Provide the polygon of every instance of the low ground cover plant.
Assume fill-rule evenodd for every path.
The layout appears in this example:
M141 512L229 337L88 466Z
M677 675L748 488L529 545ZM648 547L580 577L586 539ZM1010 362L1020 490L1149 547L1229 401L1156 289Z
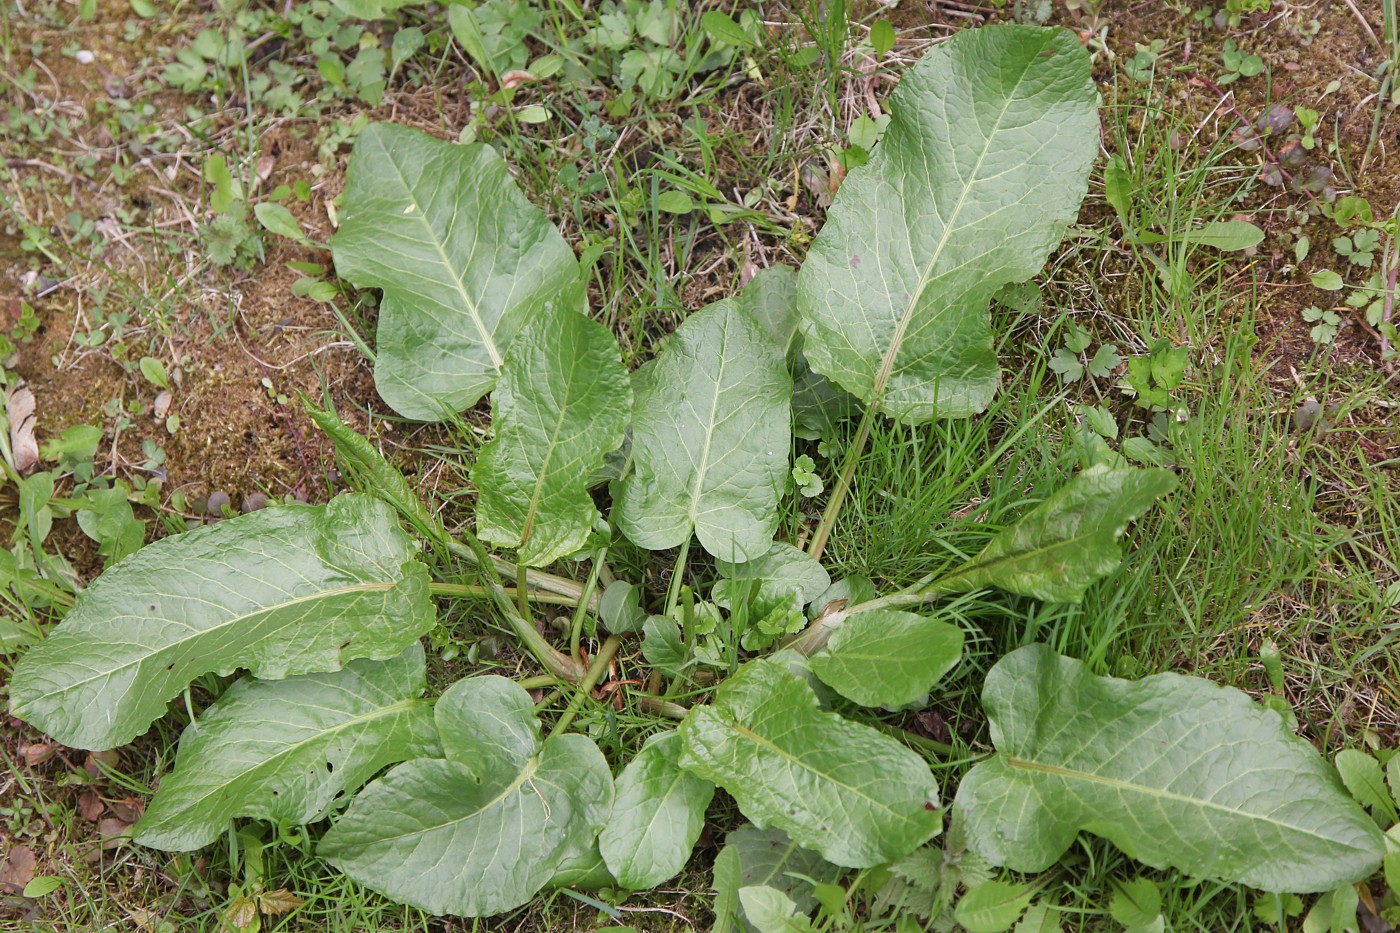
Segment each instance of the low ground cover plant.
M892 593L854 576L833 581L821 559L878 418L915 425L984 412L1001 381L987 308L998 291L1035 277L1077 213L1100 141L1095 91L1085 48L1066 30L1002 26L960 32L928 53L900 82L881 141L848 173L800 270L767 269L740 292L690 314L652 359L629 374L614 334L588 316L588 289L571 246L517 188L503 159L487 144L454 145L393 124L370 124L357 139L332 248L339 277L381 293L374 376L381 398L407 420L451 420L490 396L490 437L470 463L474 527L450 529L399 472L328 409L312 409L360 489L323 505L274 507L159 541L118 562L81 595L63 622L15 666L10 711L73 748L110 749L140 737L197 678L246 672L193 721L133 837L143 845L184 852L213 843L243 818L293 827L330 819L316 854L368 887L433 913L484 917L521 906L547 887L636 891L658 886L685 868L720 788L753 824L731 833L713 869L717 928L804 929L813 910L830 923L843 907L830 885L851 870L881 873L875 903L977 931L1059 923L1032 883L994 879L993 867L1030 875L1052 868L1085 832L1104 838L1143 864L1284 894L1343 890L1376 870L1386 852L1381 830L1326 762L1279 715L1234 689L1171 673L1131 681L1105 677L1041 644L1027 644L992 663L981 693L992 745L953 790L939 786L926 757L955 750L884 726L877 712L923 707L966 654L958 599L986 589L1048 602L1073 602L1118 565L1124 529L1177 485L1170 470L1131 467L1108 452L992 536L983 549ZM430 698L422 638L437 625L437 601L485 594L543 672L536 676L467 675ZM783 499L810 489L811 459L794 486L793 429L805 404L858 418L806 547L777 539ZM594 737L571 728L627 639L638 639L650 670L627 687L625 701L655 717L656 728L629 760L609 762ZM664 594L611 572L608 553L626 546L674 553ZM1161 921L1146 892L1126 889L1121 913L1143 929ZM558 644L535 624L543 601L573 609ZM472 586L434 579L425 555L474 566ZM543 721L530 687L568 695L564 712ZM546 570L568 558L586 568L584 583ZM765 874L754 867L775 844L788 854ZM691 586L698 565L713 579Z

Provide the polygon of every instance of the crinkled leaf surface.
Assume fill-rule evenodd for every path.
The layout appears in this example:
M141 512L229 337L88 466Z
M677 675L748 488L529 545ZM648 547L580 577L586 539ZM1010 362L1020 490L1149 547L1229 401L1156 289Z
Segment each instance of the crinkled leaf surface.
M1216 878L1278 892L1320 892L1370 875L1380 862L1384 845L1376 825L1345 792L1335 773L1310 745L1289 732L1278 713L1255 706L1243 692L1168 672L1134 682L1092 675L1083 663L1059 656L1044 645L1030 645L1005 656L988 675L983 696L997 756L972 768L957 791L955 810L966 827L972 848L996 863L1024 873L1049 869L1083 830L1107 838L1133 858L1157 868L1174 867L1190 875Z
M763 829L748 823L725 836L724 852L733 851L737 857L740 870L740 881L743 886L762 885L778 889L794 901L799 911L807 914L818 902L813 893L814 883L833 883L842 875L842 869L812 852L797 845L787 834L776 828Z
M993 539L976 557L936 583L933 588L943 592L957 592L989 586L1047 601L1078 602L1089 585L1117 568L1122 558L1118 543L1129 522L1141 516L1157 498L1175 488L1177 481L1171 471L1094 464Z
M182 735L174 771L164 777L133 837L141 844L168 850L189 851L214 842L234 818L249 817L297 825L323 818L336 796L352 793L384 767L411 758L440 755L431 702L419 699L426 686L423 648L416 642L396 658L386 661L355 660L338 672L301 675L274 682L244 677L232 686Z
M612 875L625 889L642 890L651 888L681 872L703 828L705 811L714 795L714 784L680 768L681 739L675 731L652 736L617 778L614 814L599 838L600 850Z
M784 542L775 542L770 550L761 557L742 563L717 561L717 568L723 577L713 587L713 597L717 605L734 612L745 607L749 627L743 634L742 645L749 650L760 650L785 634L799 630L807 621L802 607L830 587L830 577L818 561L799 548Z
M934 685L956 665L961 656L964 635L960 627L931 616L892 610L874 610L849 616L833 634L825 648L811 659L811 668L821 680L849 699L866 706L900 707L923 699Z
M791 381L778 350L761 326L731 299L710 305L686 320L674 333L637 394L632 438L633 470L617 488L615 514L619 527L635 544L654 550L679 546L694 532L707 552L723 560L738 561L759 557L769 549L778 523L777 502L786 485L789 454Z
M868 867L898 858L933 836L940 827L936 781L924 760L895 740L872 729L819 709L816 695L805 681L774 663L762 660L749 663L720 687L713 704L694 708L679 729L685 743L681 765L726 789L753 822L785 830L798 844L816 851L835 864L851 867Z
M756 559L738 563L722 560L715 562L722 577L715 587L715 600L722 607L733 608L733 599L747 593L758 603L771 603L789 596L796 597L799 607L814 600L831 586L830 577L818 561L799 548L785 542L775 542L764 555Z
M613 781L605 760L591 739L574 733L541 740L529 695L518 684L496 675L460 680L439 698L434 715L447 759L419 759L401 764L364 789L319 845L318 853L355 879L393 899L433 912L475 917L498 913L525 904L566 863L575 864L586 854L609 815L613 801Z
M243 667L262 680L337 669L355 658L392 659L436 623L425 567L413 560L416 549L388 506L366 494L337 496L327 506L266 509L155 542L104 573L79 598L64 622L17 664L10 687L11 711L68 746L92 749L116 748L144 732L193 679L205 673L230 674Z
M545 566L582 548L599 514L587 489L590 476L602 467L605 455L620 446L631 414L631 389L615 338L606 328L569 309L555 308L541 314L523 330L512 345L492 402L493 439L483 449L471 476L478 493L476 519L479 536L493 543L517 549L518 562L530 566Z
M1023 281L1037 273L1077 212L1100 139L1089 57L1076 36L1066 30L1007 26L958 32L931 50L904 76L890 100L891 122L867 164L849 172L801 269L799 291L805 355L812 368L889 415L911 422L970 415L986 407L999 381L987 313L991 296L1004 284Z
M339 230L330 240L338 275L358 286L383 289L377 334L376 387L386 402L404 417L430 421L470 407L493 388L512 340L525 324L548 307L581 308L585 299L576 258L544 213L529 203L494 150L483 144L461 146L434 139L417 130L378 122L359 135L348 169Z

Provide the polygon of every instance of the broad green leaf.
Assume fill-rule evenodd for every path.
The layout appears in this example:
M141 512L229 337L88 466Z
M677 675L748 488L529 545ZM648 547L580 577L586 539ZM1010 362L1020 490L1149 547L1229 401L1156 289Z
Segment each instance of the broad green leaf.
M1122 557L1117 543L1128 523L1142 515L1157 498L1175 488L1175 475L1163 469L1140 469L1097 464L1082 471L1067 484L994 538L977 556L931 586L934 591L950 593L992 587L1046 601L1078 602L1090 584L1116 569Z
M1020 872L1038 872L1053 865L1083 830L1105 837L1132 857L1156 868L1174 867L1190 875L1243 883L1269 891L1314 892L1368 876L1380 862L1383 841L1373 822L1345 792L1334 772L1312 747L1288 731L1277 713L1255 706L1243 692L1168 672L1134 682L1093 675L1083 663L1058 656L1044 645L1030 645L1005 656L988 674L983 699L997 756L975 766L962 781L954 806L974 849L995 863Z
M714 896L712 907L713 916L712 933L732 933L736 929L738 917L741 908L738 902L738 892L741 886L739 852L731 846L725 846L715 860L712 872Z
M633 633L642 632L649 617L641 605L641 588L632 583L622 580L614 580L605 589L599 604L598 616L609 633Z
M786 831L798 844L816 851L835 864L851 867L870 867L900 857L933 836L941 826L936 782L924 760L895 740L872 729L819 709L815 693L801 678L766 660L750 662L720 687L713 704L694 708L679 728L685 744L681 765L726 789L751 820Z
M1264 232L1255 224L1242 220L1208 222L1199 228L1187 230L1174 235L1144 233L1139 236L1142 242L1150 244L1169 242L1180 242L1208 246L1224 251L1242 251L1258 245L1264 239Z
M760 650L784 635L796 632L807 623L803 607L830 587L830 577L820 563L799 548L784 542L775 542L763 556L743 563L715 562L723 578L714 585L713 598L716 604L733 612L742 606L746 609L749 628L743 634L743 646L749 650Z
M773 603L793 595L801 606L816 599L831 586L830 576L820 563L801 549L784 542L775 542L763 556L745 562L715 561L722 578L715 586L715 601L724 608L734 608L731 600L752 590L754 601L760 603Z
M1358 913L1359 897L1354 884L1342 884L1317 899L1304 919L1302 926L1303 933L1359 933Z
M358 287L383 289L377 334L376 387L385 401L403 416L428 421L471 407L494 387L511 342L527 323L550 307L580 309L585 301L577 263L566 242L541 210L528 203L495 150L483 144L453 145L408 128L379 123L368 126L359 136L348 168L340 229L330 241L338 274Z
M1396 805L1387 791L1381 766L1377 760L1365 752L1354 749L1340 751L1334 758L1334 764L1346 788L1357 802L1387 820L1387 824L1396 821Z
M784 832L775 828L761 829L752 824L746 824L727 834L721 856L732 852L739 867L739 882L741 886L767 886L779 890L794 901L799 911L807 914L815 905L814 884L835 882L842 875L842 870L815 853L799 846Z
M797 301L797 270L787 266L774 266L759 272L734 300L761 324L784 355L794 379L792 406L794 434L807 440L834 435L836 424L856 410L857 401L845 391L833 385L823 376L811 370L801 352L802 340L799 328L800 318Z
M321 842L317 853L363 884L391 898L434 913L481 917L523 905L552 878L560 865L579 861L608 817L613 804L613 784L607 763L590 738L577 734L560 735L541 741L530 697L518 684L496 675L460 680L438 699L434 717L447 759L420 759L401 764L364 789Z
M799 316L797 306L797 270L790 266L778 265L759 271L733 300L763 327L790 365L796 362L800 351Z
M189 851L215 842L234 818L249 817L300 826L322 818L338 796L353 793L383 767L414 757L440 755L431 702L419 699L426 687L423 648L416 643L390 661L355 660L339 672L301 675L278 681L262 681L246 677L234 684L182 735L174 771L164 777L134 835L135 841L159 849Z
M598 842L609 871L622 887L633 890L647 890L676 875L685 865L703 827L705 811L714 793L714 784L680 768L681 739L675 731L652 736L617 778L614 813Z
M617 888L617 883L610 873L595 841L593 845L580 853L576 852L570 857L561 859L554 873L546 884L547 889L570 887L594 891L604 888Z
M721 11L708 11L701 16L701 26L712 39L732 46L744 48L758 48L758 43L745 32L729 14Z
M1014 928L1015 933L1064 933L1059 917L1059 912L1044 904L1035 904L1028 908Z
M285 206L272 202L261 202L253 207L254 215L261 225L270 232L300 243L306 242L306 237L297 220Z
M209 673L228 675L243 667L260 680L337 670L356 657L383 660L394 657L436 623L426 569L413 559L417 547L401 529L390 507L366 494L338 495L326 506L265 509L150 544L110 569L81 594L66 620L17 664L10 687L11 712L66 745L103 750L128 743L165 712L167 702L198 676Z
M616 341L605 327L571 310L555 307L533 319L513 342L492 400L493 439L482 450L471 476L478 493L476 519L479 536L495 544L516 549L519 564L545 566L582 548L599 514L586 487L591 474L602 468L605 455L620 446L631 414L631 389Z
M45 897L62 887L65 883L65 879L57 876L35 876L22 888L22 895L26 898L37 899Z
M795 903L782 892L774 888L763 886L746 886L739 889L738 895L746 919L758 933L799 933L813 929L809 921L798 915Z
M997 881L990 881L972 888L956 903L954 917L958 924L969 933L999 933L1009 929L1021 916L1035 896L1037 886Z
M683 672L686 660L686 650L679 624L670 616L654 615L647 617L643 625L644 637L642 647L643 655L650 665L668 676L677 676Z
M777 348L760 326L733 301L724 299L691 316L671 336L643 386L637 389L632 438L633 468L615 492L617 526L636 544L654 550L679 546L694 533L708 553L723 560L738 561L756 559L770 548L778 521L777 502L786 485L790 442L790 399L793 386Z
M1073 33L1058 29L1006 26L958 32L930 51L903 78L890 100L891 121L868 163L848 173L800 272L799 291L805 356L815 370L888 415L912 422L969 415L986 408L1000 380L986 308L1000 287L1035 276L1076 215L1099 144L1096 98L1088 54Z
M1127 927L1141 927L1151 925L1161 912L1161 898L1159 888L1149 879L1140 877L1121 883L1115 883L1113 896L1110 902L1110 913L1113 918Z
M858 613L845 619L829 640L825 649L811 658L811 668L821 680L850 700L866 706L898 708L921 700L961 658L964 632L957 626L930 616L891 610L876 610Z

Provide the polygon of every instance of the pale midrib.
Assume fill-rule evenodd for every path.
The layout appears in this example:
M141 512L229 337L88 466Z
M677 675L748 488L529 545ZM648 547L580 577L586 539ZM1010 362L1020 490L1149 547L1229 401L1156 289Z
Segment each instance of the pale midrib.
M719 398L723 391L725 371L727 367L727 347L729 332L729 324L726 320L719 348L719 366L716 375L710 415L706 423L705 438L690 499L688 511L692 530L698 528L699 505L703 494L703 486L711 453L716 425L715 420L717 415Z
M189 802L183 805L174 815L179 816L215 796L222 790L242 780L251 774L257 773L282 760L293 756L304 748L355 727L372 722L376 719L390 717L424 703L422 699L412 698L398 701L390 705L379 707L367 713L348 719L329 728L323 729L300 741L285 747L274 756L255 763L204 792L197 795Z
M186 637L161 645L141 656L116 667L104 669L90 677L66 683L60 689L38 695L33 702L69 693L97 680L110 678L119 672L134 666L138 666L159 655L190 642L197 641L209 634L258 616L272 614L293 606L350 593L384 591L399 586L399 581L361 584L321 591L259 608L255 611L231 616L224 621L210 627L196 630Z
M660 802L648 817L645 827L635 835L635 840L650 840L654 838L652 831L662 817L672 796L684 780L684 776L678 769L673 775L670 783L659 797ZM629 864L636 867L636 861L642 852L642 845L638 844L628 860Z
M473 820L495 808L521 788L539 770L543 749L527 761L517 778L496 796L470 813L457 818L406 832L389 835L376 836L368 842L353 846L361 849L393 843L398 840L426 835ZM453 760L451 763L466 767L465 763Z
M907 823L911 821L887 805L864 793L858 788L835 779L825 772L820 771L808 765L804 761L738 723L732 723L731 726L737 733L762 747L795 764L802 769L849 791L875 807L883 810L902 822Z
M571 404L571 390L566 390L553 430L549 436L549 442L546 454L540 467L523 526L520 542L521 547L529 540L533 531L536 518L543 496L543 489L554 454L559 445L559 435ZM572 387L574 374L580 358L576 355L571 358L567 384Z
M1054 551L1078 545L1102 534L1102 530L1096 530L1085 534L1063 539L1052 544L1037 548L1009 552L985 561L975 558L969 563L930 585L929 589L935 591L943 588L950 582L976 572L988 572L997 567L1008 564L1031 560Z
M1135 793L1144 796L1159 798L1201 809L1206 809L1291 831L1333 844L1339 844L1339 840L1322 834L1317 831L1276 819L1234 808L1208 800L1091 773L1049 764L1004 755L1002 760L1011 768L1106 786L1119 791Z
M896 327L890 346L881 362L872 386L871 403L878 406L893 371L895 361L916 307L932 276L937 264L953 230L957 227L956 221L972 189L976 183L984 161L1000 128L1001 123L1014 100L1016 92L1030 70L1029 62L1022 75L1008 94L1004 104L985 142L976 164L972 170L929 261L925 266Z
M423 210L422 206L417 199L413 188L392 156L386 151L386 161L393 166L402 186L406 192L413 208L412 212L423 226L445 269L447 269L455 287L476 327L495 369L499 370L503 364L503 359L495 344L492 334L487 330L484 319L476 303L467 291L460 275L454 268L447 255L443 245L437 237Z

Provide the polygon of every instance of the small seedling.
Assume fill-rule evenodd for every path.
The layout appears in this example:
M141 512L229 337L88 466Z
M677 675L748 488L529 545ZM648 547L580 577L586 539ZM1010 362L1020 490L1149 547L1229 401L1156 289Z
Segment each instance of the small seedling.
M1137 43L1135 53L1131 58L1124 60L1124 72L1133 80L1144 84L1152 81L1158 58L1165 46L1165 41L1161 39L1154 39L1148 44Z
M1264 63L1258 56L1240 51L1234 40L1226 40L1222 48L1221 57L1223 72L1216 80L1222 86L1230 84L1242 78L1255 77L1263 71Z
M1373 263L1380 240L1380 231L1368 228L1354 231L1350 234L1333 238L1332 245L1335 252L1354 266L1369 268Z
M1320 308L1316 306L1310 306L1302 311L1303 321L1314 325L1310 330L1309 335L1313 342L1320 345L1332 344L1337 334L1342 319L1334 310Z
M1179 408L1178 403L1172 393L1181 386L1189 357L1187 347L1174 347L1168 338L1161 338L1155 342L1146 356L1128 359L1127 383L1135 394L1137 405L1155 410L1170 410Z

